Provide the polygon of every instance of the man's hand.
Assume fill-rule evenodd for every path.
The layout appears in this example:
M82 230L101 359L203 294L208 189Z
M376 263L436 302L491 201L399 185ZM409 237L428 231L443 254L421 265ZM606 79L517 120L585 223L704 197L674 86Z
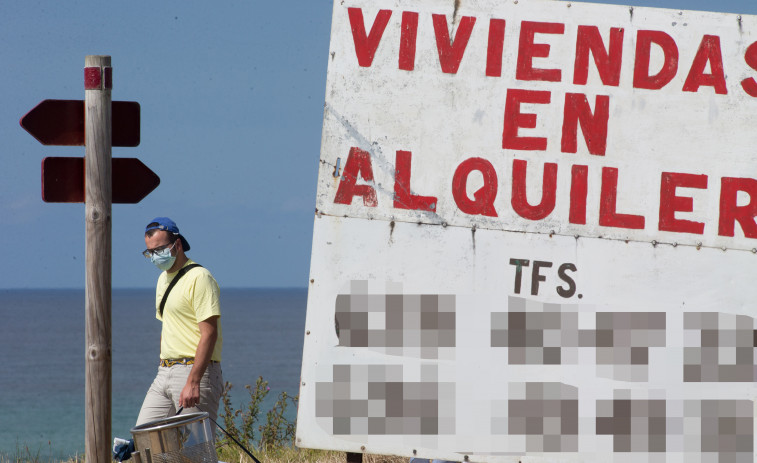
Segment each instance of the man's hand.
M195 384L188 381L183 388L180 396L179 403L180 406L186 408L191 408L195 406L199 403L200 399L200 391L199 382Z

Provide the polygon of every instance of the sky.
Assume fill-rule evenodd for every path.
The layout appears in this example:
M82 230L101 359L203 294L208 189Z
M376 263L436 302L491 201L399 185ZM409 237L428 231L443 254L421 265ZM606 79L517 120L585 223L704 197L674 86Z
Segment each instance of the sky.
M84 99L83 70L86 55L110 55L113 68L113 101L138 101L141 107L141 144L135 148L113 148L113 157L137 157L161 178L160 186L138 204L114 204L112 210L112 287L117 288L153 287L159 271L139 254L144 248L143 227L155 216L170 216L193 247L187 255L211 270L222 287L306 287L309 269L329 46L332 2L328 0L268 1L160 1L104 2L92 0L48 1L0 2L0 203L0 288L85 288L85 221L83 204L44 203L41 198L40 171L43 157L84 155L84 147L43 146L19 125L19 119L44 99ZM757 15L757 0L639 0L591 2Z

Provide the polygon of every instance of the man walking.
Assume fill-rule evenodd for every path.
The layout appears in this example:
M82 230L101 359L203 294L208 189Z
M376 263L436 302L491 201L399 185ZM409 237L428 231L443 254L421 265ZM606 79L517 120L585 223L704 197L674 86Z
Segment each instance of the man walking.
M160 349L160 365L156 376L146 395L137 421L137 425L174 415L182 406L185 412L208 412L211 419L216 420L218 406L223 388L223 381L220 363L222 346L220 315L219 286L209 271L191 260L184 253L190 249L189 243L179 232L177 225L168 217L157 217L145 227L146 250L142 254L163 271L158 278L156 293L156 318L162 322Z

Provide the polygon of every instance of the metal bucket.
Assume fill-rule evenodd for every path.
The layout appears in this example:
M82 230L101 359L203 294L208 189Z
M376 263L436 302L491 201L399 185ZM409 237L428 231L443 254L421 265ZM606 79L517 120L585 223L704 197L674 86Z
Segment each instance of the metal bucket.
M135 449L133 454L136 463L218 463L214 444L213 427L210 422L208 412L203 412L175 416L146 423L133 428L131 432L134 439Z

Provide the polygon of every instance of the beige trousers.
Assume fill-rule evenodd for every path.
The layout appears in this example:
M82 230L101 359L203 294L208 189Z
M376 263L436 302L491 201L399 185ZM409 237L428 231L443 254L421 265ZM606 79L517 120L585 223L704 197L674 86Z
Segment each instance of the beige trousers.
M193 365L184 365L178 364L170 367L160 367L156 376L146 395L136 423L137 426L156 420L169 417L175 415L179 407L179 399ZM211 419L216 421L218 407L223 388L223 381L220 363L210 363L207 368L201 380L200 387L200 400L196 407L183 409L182 414L201 412L208 412Z

